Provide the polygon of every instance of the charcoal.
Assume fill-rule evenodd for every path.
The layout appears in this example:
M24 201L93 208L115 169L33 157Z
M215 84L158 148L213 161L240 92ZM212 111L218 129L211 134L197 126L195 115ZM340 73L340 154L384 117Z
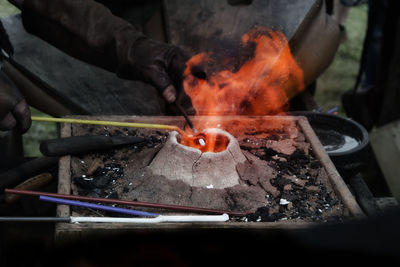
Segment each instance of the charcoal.
M93 184L95 187L96 188L104 188L110 183L111 179L112 178L106 175L101 175L103 176L98 176L94 178L93 179Z
M88 180L83 177L75 177L72 179L73 183L74 183L81 188L87 190L91 190L96 188L96 187L92 180Z
M150 162L160 148L159 144L165 142L167 134L161 131L146 132L139 129L126 128L120 129L84 126L79 133L73 130L74 135L97 134L119 136L143 136L147 141L140 144L127 146L115 150L90 155L78 158L73 157L74 168L71 167L75 194L97 197L119 198L134 201L143 201L241 211L254 210L249 216L231 219L236 222L270 222L294 219L298 220L322 222L332 222L343 221L344 213L341 202L332 190L324 185L327 175L320 161L316 159L311 148L305 142L304 136L289 134L283 129L279 131L268 133L264 131L250 131L244 136L240 136L239 146L249 161L235 166L241 182L234 187L229 187L224 189L192 187L178 180L172 181L161 175L153 175L145 166L149 163L137 164L145 158ZM94 159L100 159L104 164L104 168L99 167L88 177L83 176ZM279 149L281 141L285 149ZM282 198L286 204L279 204ZM85 162L81 167L80 162Z

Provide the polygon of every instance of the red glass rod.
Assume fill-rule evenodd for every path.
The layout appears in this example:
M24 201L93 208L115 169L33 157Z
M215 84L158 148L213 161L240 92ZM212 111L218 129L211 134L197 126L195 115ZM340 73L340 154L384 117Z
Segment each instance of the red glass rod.
M54 193L42 192L25 190L9 189L5 189L5 193L35 196L47 196L68 199L85 201L105 203L118 204L123 205L143 207L163 209L179 211L200 213L205 214L227 214L233 216L237 216L242 217L254 213L254 211L244 211L246 212L223 210L211 209L195 207L166 204L155 203L147 202L131 201L115 199L103 198L91 197L75 195L71 195Z

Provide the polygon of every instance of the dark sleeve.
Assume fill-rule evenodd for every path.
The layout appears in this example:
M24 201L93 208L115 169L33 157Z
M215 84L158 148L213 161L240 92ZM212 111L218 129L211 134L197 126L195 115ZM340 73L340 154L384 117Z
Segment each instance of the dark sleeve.
M5 30L1 21L0 22L0 49L4 50L8 55L12 56L14 51L13 48L13 47L9 39L8 35ZM0 59L1 57L1 52L0 54Z
M92 64L106 69L115 72L121 76L129 66L135 62L129 62L129 54L136 41L147 38L126 21L115 16L103 5L92 0L25 0L22 9L22 18L25 29L29 32L37 36L70 55Z

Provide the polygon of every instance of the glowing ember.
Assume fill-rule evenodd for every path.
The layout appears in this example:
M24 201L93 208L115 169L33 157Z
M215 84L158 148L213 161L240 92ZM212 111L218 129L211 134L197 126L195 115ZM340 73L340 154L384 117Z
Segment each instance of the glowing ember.
M229 138L221 134L215 133L199 133L195 135L193 135L187 134L181 137L180 143L183 145L193 147L198 149L202 151L203 152L220 152L225 150L229 143Z
M193 70L201 69L201 66L213 66L213 55L209 53L203 53L196 55L189 60L184 75L184 89L190 97L198 115L272 115L288 111L288 101L304 89L303 72L293 58L286 38L284 34L261 27L257 27L242 37L241 44L243 48L254 48L254 55L236 71L224 70L212 73L206 73L205 77L196 77L192 74ZM197 124L196 129L202 129L206 126ZM211 140L206 140L207 147Z

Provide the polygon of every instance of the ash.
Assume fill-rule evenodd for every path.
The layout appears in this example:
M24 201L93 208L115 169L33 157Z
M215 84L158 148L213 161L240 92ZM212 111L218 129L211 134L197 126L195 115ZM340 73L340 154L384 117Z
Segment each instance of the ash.
M153 175L151 170L147 167L167 139L168 133L159 131L145 130L102 128L92 128L82 127L73 135L83 135L88 132L95 134L131 136L144 136L147 141L138 146L129 146L109 152L92 154L79 157L72 157L71 163L73 192L79 195L161 203L240 211L255 211L247 217L232 217L230 221L239 222L269 222L286 220L327 222L340 221L347 216L347 212L331 187L326 173L319 161L314 158L312 150L301 132L287 133L281 131L273 132L246 132L238 141L247 161L235 167L240 177L240 185L224 189L214 189L211 185L204 188L190 186L181 181L172 181L160 175ZM74 213L81 215L93 215L94 211L87 211L77 208L73 208ZM103 212L96 212L96 215L116 216ZM165 214L165 210L156 211Z

